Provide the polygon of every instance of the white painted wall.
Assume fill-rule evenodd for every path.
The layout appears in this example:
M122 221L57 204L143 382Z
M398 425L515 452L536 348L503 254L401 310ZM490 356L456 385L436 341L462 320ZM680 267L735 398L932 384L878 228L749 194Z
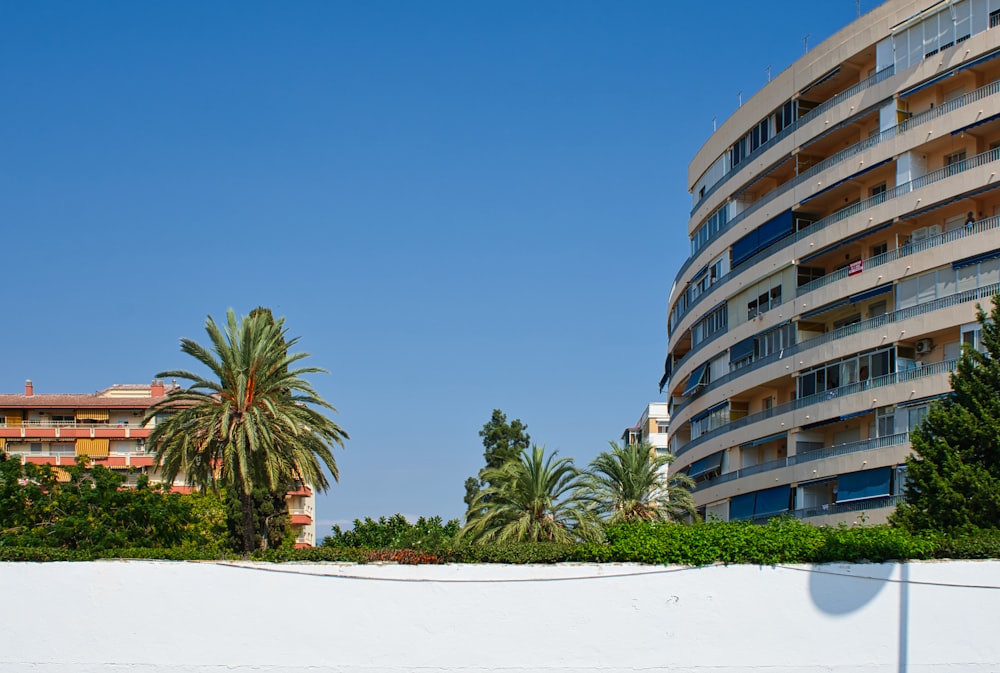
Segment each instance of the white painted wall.
M92 563L0 564L0 594L5 598L4 628L0 630L0 670L45 673L113 671L249 671L424 672L465 671L654 671L730 673L755 670L770 673L829 672L983 672L1000 669L1000 562L975 562L767 567L745 566L691 568L611 565L509 566L419 566L285 565L108 561Z

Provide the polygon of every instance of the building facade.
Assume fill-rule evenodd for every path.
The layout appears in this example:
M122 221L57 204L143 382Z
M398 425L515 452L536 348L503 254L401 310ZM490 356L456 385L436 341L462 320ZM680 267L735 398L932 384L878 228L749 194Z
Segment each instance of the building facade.
M53 465L59 475L61 467L77 464L77 459L83 455L94 464L125 472L127 483L134 485L140 474L146 474L154 484L163 482L154 465L154 455L147 451L147 440L156 423L156 417L144 425L143 420L149 408L165 398L176 385L167 386L160 380L147 385L116 385L92 394L35 394L33 383L28 380L23 394L0 394L0 449L26 463ZM297 546L315 546L315 496L309 484L301 484L287 495L286 500ZM172 491L189 492L184 476L180 475L170 486Z
M669 412L667 403L661 402L654 402L647 405L636 424L625 429L620 437L624 445L646 443L658 452L665 453L668 449Z
M964 343L977 347L976 303L987 305L1000 286L1000 0L889 0L807 53L743 105L709 139L690 163L688 183L694 202L689 225L690 255L675 277L668 309L668 355L661 385L670 403L669 448L677 458L673 465L696 480L695 500L706 516L722 519L762 519L785 513L819 524L859 520L884 521L901 497L910 430L922 419L930 402L950 391L949 377Z

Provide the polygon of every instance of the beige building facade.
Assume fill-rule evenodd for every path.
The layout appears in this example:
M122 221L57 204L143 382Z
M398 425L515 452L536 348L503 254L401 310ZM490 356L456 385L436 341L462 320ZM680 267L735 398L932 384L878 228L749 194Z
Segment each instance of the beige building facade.
M688 230L691 254L675 277L668 308L668 355L661 385L670 404L669 450L677 457L671 469L684 471L696 480L695 501L708 518L761 520L784 513L815 523L884 521L901 498L910 430L922 419L930 402L950 391L949 377L964 343L978 346L975 304L988 304L1000 284L1000 0L889 0L808 52L735 112L710 138L690 163L688 186L694 201Z
M91 463L124 473L127 485L134 486L140 474L147 475L152 483L163 483L162 475L156 467L154 455L147 441L156 423L156 416L143 423L147 411L178 388L175 384L167 385L156 379L150 384L127 385L117 384L95 393L67 394L36 393L33 383L29 379L22 394L0 394L0 450L24 463L51 465L60 478L69 479L62 467L75 465L81 457ZM315 494L310 485L300 483L286 495L289 517L297 547L315 547ZM193 490L182 473L169 485L169 490L185 493Z

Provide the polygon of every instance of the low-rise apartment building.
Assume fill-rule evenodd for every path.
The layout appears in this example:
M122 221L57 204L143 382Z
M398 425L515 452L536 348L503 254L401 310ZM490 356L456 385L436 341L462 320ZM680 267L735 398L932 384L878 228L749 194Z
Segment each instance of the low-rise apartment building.
M26 463L52 465L59 475L60 467L77 464L78 458L83 457L94 464L125 472L128 484L135 484L139 475L146 474L154 484L163 482L154 465L154 456L147 448L147 441L156 423L155 417L144 424L143 420L149 408L164 399L176 386L156 380L147 385L115 385L91 394L35 394L33 383L29 379L22 394L0 394L0 449ZM315 545L315 495L310 485L302 484L285 497L297 545L306 547ZM169 487L178 493L191 491L182 474Z

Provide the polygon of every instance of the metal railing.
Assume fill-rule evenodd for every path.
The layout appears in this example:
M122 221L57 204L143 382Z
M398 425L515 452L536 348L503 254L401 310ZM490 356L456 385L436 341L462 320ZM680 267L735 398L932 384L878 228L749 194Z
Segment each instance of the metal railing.
M886 495L843 503L833 503L807 508L797 509L790 512L795 518L809 518L813 517L865 511L879 509L883 509L895 507L904 501L904 497L900 495Z
M816 164L797 176L777 187L749 206L720 229L716 236L722 235L762 206L814 176L818 173L927 121L1000 92L1000 80L991 83L942 105L928 110L876 135L861 141ZM690 312L708 292L708 290L692 302L677 318L679 320ZM697 255L695 252L682 266L675 277L680 277L692 264ZM750 260L746 260L743 264L731 269L728 275ZM811 227L803 231L813 232L817 230ZM941 170L946 171L953 167L949 166ZM884 195L876 195L873 199L879 198Z
M748 476L803 463L839 456L887 448L909 443L909 433L905 432L887 436L836 445L813 450L724 473L710 479L698 482L692 490L694 492Z
M908 256L929 249L972 235L1000 227L1000 216L995 216L977 222L971 225L934 235L918 241L912 241L907 244L872 257L862 260L862 272ZM849 269L845 267L802 285L796 288L796 297L800 297L807 293L843 279L849 276Z
M988 299L1000 292L1000 282L974 289L967 290L888 313L836 329L818 336L798 342L776 352L755 360L751 364L732 371L702 387L701 394L708 392L760 368L789 356L796 355L808 349L842 338L879 328L920 315L972 301L980 301ZM675 404L671 411L671 415L676 416L696 398L687 398L682 402Z
M0 423L0 428L68 428L89 429L93 428L106 429L124 428L143 429L141 422L141 417L138 417L132 425L132 420L96 421L76 421L34 420L8 421Z
M691 210L692 215L710 196L733 177L737 175L753 160L800 127L808 123L821 113L837 105L855 94L883 81L895 73L894 65L891 65L867 78L818 105L774 135L752 152L748 154L735 170L731 170L708 188ZM859 115L867 111L859 112Z
M760 421L826 401L929 376L953 371L958 360L949 360L888 374L803 397L731 421L716 428L709 430L673 451L678 457L710 439Z

